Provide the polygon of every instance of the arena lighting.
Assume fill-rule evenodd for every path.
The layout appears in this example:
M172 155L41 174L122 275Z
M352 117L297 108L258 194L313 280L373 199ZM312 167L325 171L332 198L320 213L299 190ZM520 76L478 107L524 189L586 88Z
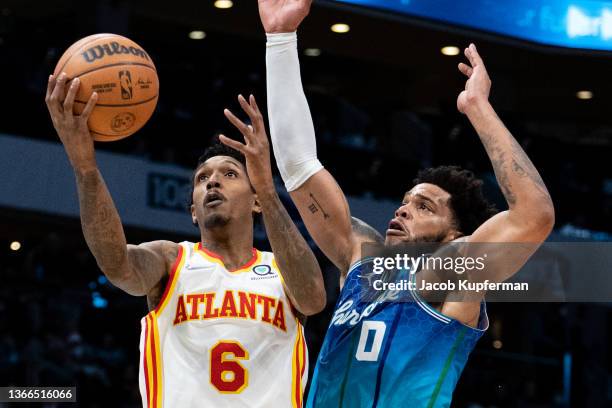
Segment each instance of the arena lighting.
M454 46L446 46L442 48L441 47L441 52L443 55L450 56L455 56L459 54L460 53L460 49L458 47Z
M588 100L593 98L593 92L588 90L581 90L576 93L576 97L579 99L584 100Z
M10 245L10 249L13 251L18 251L21 247L21 243L18 241L12 241Z
M321 50L317 48L308 48L304 50L304 55L311 57L316 57L321 55Z
M567 33L570 38L590 36L595 37L599 37L603 40L606 41L612 38L612 10L604 7L599 16L589 16L580 8L573 5L569 7L567 17Z
M431 20L435 23L450 24L489 32L549 45L583 49L595 49L610 51L612 44L612 5L611 1L577 0L560 1L556 0L501 0L493 2L486 0L472 0L469 7L465 7L464 2L453 0L419 1L401 0L334 0L339 3L344 3L386 11L392 15L403 14L411 17Z
M331 30L336 33L346 33L350 31L350 27L348 24L340 23L336 23L331 26Z
M494 340L493 342L493 346L494 348L499 350L500 349L503 347L503 344L501 340Z
M206 37L206 33L204 31L198 30L194 30L189 33L189 38L195 40L200 40L205 38Z
M221 9L228 9L232 7L233 6L233 2L230 0L216 0L214 4L215 7Z

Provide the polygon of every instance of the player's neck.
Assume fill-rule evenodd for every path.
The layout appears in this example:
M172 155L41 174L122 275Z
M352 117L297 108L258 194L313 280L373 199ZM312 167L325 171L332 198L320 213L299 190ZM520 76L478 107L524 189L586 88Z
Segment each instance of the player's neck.
M203 248L222 258L225 267L229 270L237 269L248 262L252 258L253 238L253 228L246 229L243 225L239 230L235 230L228 225L223 228L203 230L201 232L201 241Z

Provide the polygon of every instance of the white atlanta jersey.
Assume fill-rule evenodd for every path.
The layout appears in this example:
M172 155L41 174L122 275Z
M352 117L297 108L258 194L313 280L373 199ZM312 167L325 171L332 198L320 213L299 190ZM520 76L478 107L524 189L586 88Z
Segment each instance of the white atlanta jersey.
M308 373L306 344L303 335L303 328L291 310L290 302L283 289L281 276L272 253L253 250L253 257L243 268L228 272L219 256L203 248L201 244L182 242L164 293L158 307L143 318L140 345L141 358L139 384L144 408L239 407L301 407L303 392Z

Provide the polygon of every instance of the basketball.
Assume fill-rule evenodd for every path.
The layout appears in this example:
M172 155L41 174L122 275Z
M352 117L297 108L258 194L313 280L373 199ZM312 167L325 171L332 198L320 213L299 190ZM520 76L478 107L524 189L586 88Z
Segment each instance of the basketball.
M54 71L54 77L65 71L69 82L78 77L81 83L74 104L74 113L80 114L94 91L98 93L98 101L88 121L88 126L95 141L114 141L128 137L144 126L154 111L158 98L159 83L155 66L151 58L138 44L123 36L112 34L96 34L81 39L68 48L58 62Z

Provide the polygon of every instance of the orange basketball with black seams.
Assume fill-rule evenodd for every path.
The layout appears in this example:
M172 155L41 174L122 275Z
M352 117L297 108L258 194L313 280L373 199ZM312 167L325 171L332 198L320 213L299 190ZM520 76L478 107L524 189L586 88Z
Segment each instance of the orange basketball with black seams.
M68 80L80 78L80 87L75 99L74 112L80 114L94 91L98 93L98 101L88 121L89 128L95 140L102 141L112 141L121 139L129 136L144 126L151 116L157 104L159 89L159 82L155 66L149 55L136 43L125 37L113 34L97 34L83 38L72 45L61 57L54 71L56 78L62 71L66 73Z

